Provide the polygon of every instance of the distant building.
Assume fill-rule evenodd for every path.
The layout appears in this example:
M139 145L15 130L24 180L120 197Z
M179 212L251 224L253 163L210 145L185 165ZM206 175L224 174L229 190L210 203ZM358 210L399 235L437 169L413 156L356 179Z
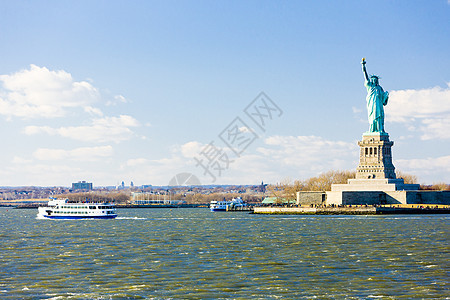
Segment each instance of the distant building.
M93 184L85 181L80 181L77 183L72 183L72 190L92 190L93 188Z
M171 199L169 193L169 195L165 194L159 194L140 192L133 192L132 195L132 199L131 203L135 205L179 205L187 203L185 202L187 201Z
M257 191L263 193L267 192L266 191L266 188L267 184L264 184L263 180L261 183L261 185L259 185Z

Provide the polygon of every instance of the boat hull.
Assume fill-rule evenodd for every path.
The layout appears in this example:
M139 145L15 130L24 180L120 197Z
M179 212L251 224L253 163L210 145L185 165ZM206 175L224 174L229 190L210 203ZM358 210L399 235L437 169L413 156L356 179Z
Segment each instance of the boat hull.
M226 208L211 208L210 210L213 212L220 211L226 211Z
M113 219L117 217L117 215L113 215L95 216L67 216L43 215L38 215L41 217L48 219Z

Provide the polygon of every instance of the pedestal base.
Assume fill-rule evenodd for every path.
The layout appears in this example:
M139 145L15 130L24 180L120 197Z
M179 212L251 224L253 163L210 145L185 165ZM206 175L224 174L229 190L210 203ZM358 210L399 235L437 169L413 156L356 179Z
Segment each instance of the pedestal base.
M389 135L386 133L364 133L362 139L362 141L358 142L360 149L360 154L359 163L356 176L357 179L394 179L396 178L394 165L392 163L391 147L395 144L389 140Z
M381 179L349 179L347 184L333 184L331 187L331 191L388 191L411 190L418 190L420 186L419 184L405 184L403 179L392 179L385 178Z

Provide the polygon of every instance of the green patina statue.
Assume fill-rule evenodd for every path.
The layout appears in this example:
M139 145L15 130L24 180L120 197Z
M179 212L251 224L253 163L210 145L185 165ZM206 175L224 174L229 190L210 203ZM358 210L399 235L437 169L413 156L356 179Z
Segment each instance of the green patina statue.
M385 134L384 127L384 110L383 106L387 104L389 95L387 91L385 92L378 82L379 81L379 77L375 75L368 76L366 69L366 62L364 57L361 62L363 71L365 78L365 85L367 89L367 95L366 99L367 103L369 126L370 125L368 133L380 133Z

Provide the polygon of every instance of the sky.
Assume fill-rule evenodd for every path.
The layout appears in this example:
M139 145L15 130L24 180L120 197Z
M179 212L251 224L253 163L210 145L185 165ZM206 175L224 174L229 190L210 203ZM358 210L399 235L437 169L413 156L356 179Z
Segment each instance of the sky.
M385 111L385 128L394 144L392 150L395 169L418 177L419 183L428 184L450 181L450 0L349 1L169 1L66 0L16 1L0 0L0 186L71 186L72 182L85 180L97 186L131 185L166 185L170 182L212 184L259 184L303 180L331 170L355 170L358 164L359 142L368 127L364 80L360 62L365 56L368 73L380 75L380 84L390 95Z

